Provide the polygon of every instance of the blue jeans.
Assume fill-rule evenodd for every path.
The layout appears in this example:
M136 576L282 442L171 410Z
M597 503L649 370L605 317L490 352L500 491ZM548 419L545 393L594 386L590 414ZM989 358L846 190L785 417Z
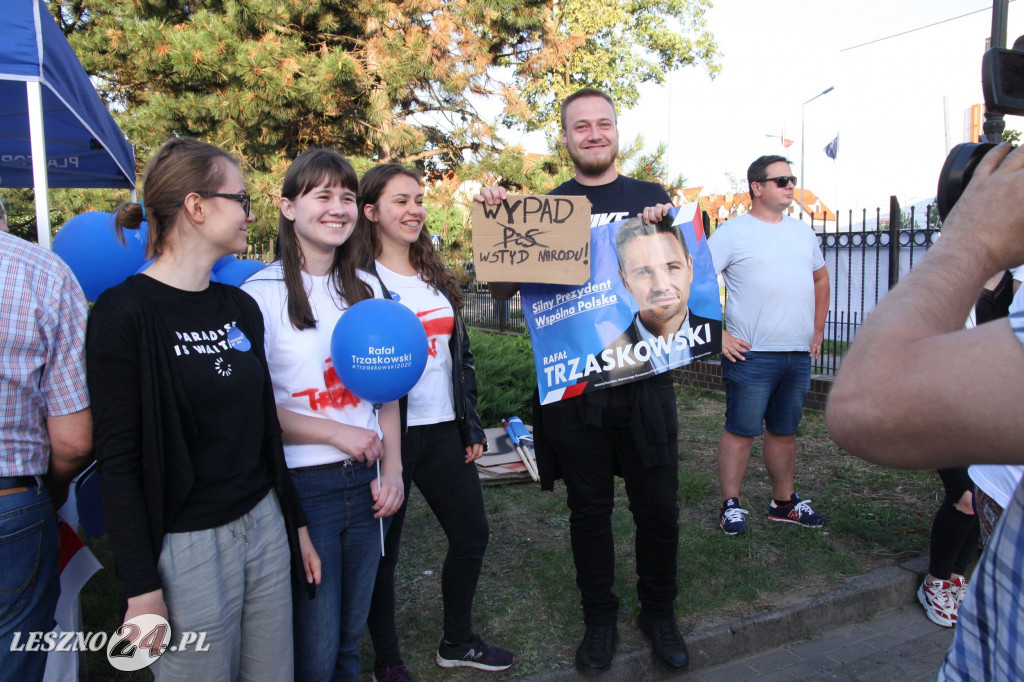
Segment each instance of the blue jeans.
M50 632L54 625L54 612L59 595L58 558L59 539L55 514L48 494L41 488L0 497L0 678L30 682L42 679L47 656L45 652L10 651L14 633L20 633L20 642L23 647L31 631Z
M353 467L331 465L291 470L292 480L307 519L309 534L322 563L322 579L314 599L310 600L305 587L295 585L293 593L293 624L295 648L295 679L312 682L332 680L356 680L360 669L359 643L364 633L377 568L381 553L379 520L373 517L370 483L376 476L376 469L357 462Z
M743 361L731 361L723 356L721 366L726 392L726 431L739 436L753 437L761 434L766 429L773 434L786 436L795 434L801 421L805 398L810 386L810 357L808 352L768 352L748 351Z

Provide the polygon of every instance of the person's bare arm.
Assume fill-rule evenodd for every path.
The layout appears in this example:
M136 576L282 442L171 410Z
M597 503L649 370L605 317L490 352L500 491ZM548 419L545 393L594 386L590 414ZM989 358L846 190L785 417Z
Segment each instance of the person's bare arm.
M1018 198L1024 193L1024 148L1013 151L1003 143L980 161L971 183L944 224L942 238L870 315L843 361L830 395L826 416L831 435L838 444L854 454L882 465L910 468L941 468L979 462L1024 462L1024 420L1020 419L1020 407L1024 402L1024 350L1005 319L964 331L963 324L985 281L996 272L1024 261L1024 214Z
M59 509L67 498L69 483L93 461L92 425L91 409L87 408L71 414L47 417L46 425L51 447L49 470L46 479L47 487L55 507Z
M812 358L820 357L822 347L824 332L830 300L830 282L827 267L824 266L813 272L815 306L814 311L814 328L810 352Z
M331 445L358 460L370 463L380 459L384 452L381 440L373 430L340 423L329 419L300 414L278 406L277 411L282 430L283 441L287 444L326 444Z

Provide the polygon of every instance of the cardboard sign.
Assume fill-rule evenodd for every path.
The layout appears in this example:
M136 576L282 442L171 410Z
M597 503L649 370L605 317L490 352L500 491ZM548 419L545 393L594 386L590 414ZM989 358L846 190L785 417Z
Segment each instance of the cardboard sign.
M510 195L499 205L488 205L474 201L472 212L473 247L476 276L480 281L564 284L581 284L587 282L591 274L590 231L590 202L584 197L533 195Z

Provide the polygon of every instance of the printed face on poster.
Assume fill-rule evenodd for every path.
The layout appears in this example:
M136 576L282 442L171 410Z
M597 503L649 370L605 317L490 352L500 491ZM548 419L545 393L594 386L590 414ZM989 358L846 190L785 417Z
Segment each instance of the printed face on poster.
M638 217L593 228L590 233L591 277L582 285L521 284L522 307L531 335L541 403L547 403L645 378L721 352L721 307L717 279L701 221L697 203L672 209L662 223L647 225Z
M585 197L557 196L509 195L499 206L474 202L472 213L473 252L477 277L483 281L518 282L540 282L552 284L584 284L590 276L590 203Z

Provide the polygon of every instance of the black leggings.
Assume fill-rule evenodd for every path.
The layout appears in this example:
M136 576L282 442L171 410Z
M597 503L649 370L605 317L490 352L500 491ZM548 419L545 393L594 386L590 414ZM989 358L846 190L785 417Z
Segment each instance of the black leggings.
M973 560L977 558L979 534L980 530L977 518L974 514L966 514L956 509L955 505L966 492L973 492L974 487L965 467L937 470L945 488L945 498L935 516L932 527L929 572L934 578L948 580L953 573L963 575Z
M367 623L376 654L376 665L386 667L401 664L401 657L395 622L395 571L399 554L399 546L412 482L415 482L443 528L448 540L448 550L442 570L441 579L444 616L443 638L452 643L466 643L472 640L471 609L489 535L481 487L475 463L465 463L466 453L455 421L436 424L409 427L402 439L403 475L406 501L394 516L385 541L385 554L380 560Z

